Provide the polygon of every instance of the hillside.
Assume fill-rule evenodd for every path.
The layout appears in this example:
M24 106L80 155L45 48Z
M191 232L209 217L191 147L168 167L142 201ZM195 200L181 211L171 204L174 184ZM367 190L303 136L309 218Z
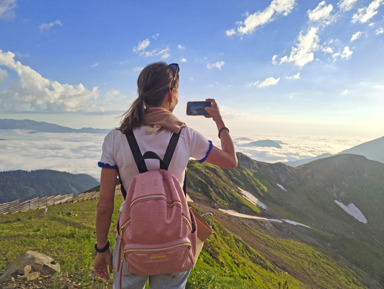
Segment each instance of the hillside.
M39 197L72 193L77 194L99 185L98 182L90 176L85 174L73 174L65 172L61 172L52 170L44 170L26 171L18 170L16 171L12 171L0 172L0 203L10 202L19 199L23 201Z
M286 238L305 243L338 260L343 260L360 275L369 288L382 288L384 283L384 227L382 223L384 212L381 207L384 202L384 164L368 160L362 156L350 155L340 155L312 162L297 168L289 167L283 164L270 164L257 162L239 153L239 167L234 170L222 170L209 165L202 165L192 162L188 172L189 183L192 187L191 198L214 208L234 210L239 213L267 218L264 220L256 221L225 215L225 220L222 212L215 212L223 223L249 244L253 244L263 255L267 255L276 260L274 264L285 264L287 260L271 252L272 246L268 243L261 245L255 241L256 236L250 237L250 232L261 230L276 237ZM243 197L243 191L250 193L262 205L258 207ZM240 222L246 222L249 229L245 231ZM305 278L304 272L300 277Z
M324 288L324 284L333 288L366 288L359 280L355 273L341 262L329 257L312 247L296 241L272 236L260 230L251 228L252 222L242 221L235 223L237 228L254 240L248 245L247 240L231 233L226 227L233 228L233 221L228 217L228 225L225 221L226 216L214 210L215 216L212 222L214 233L205 244L197 265L192 272L187 285L188 289L207 288L223 289L236 288L262 288L266 289L279 288L285 283L291 288ZM6 264L27 250L35 250L49 255L59 262L62 271L67 273L73 284L77 284L78 288L111 288L111 282L104 282L94 276L91 269L94 255L94 243L95 237L94 226L97 202L93 200L77 203L68 203L51 207L46 212L39 210L0 216L0 275L6 269ZM122 201L119 190L115 202L115 211L110 231L109 240L115 240L115 226L119 207ZM64 288L59 275L44 281L45 285L40 284L41 288ZM263 254L263 246L272 245L269 254ZM194 202L192 206L211 210ZM337 277L332 273L338 271Z
M187 174L188 193L193 201L189 204L202 212L212 212L214 216L212 222L215 233L206 242L198 263L191 275L186 288L276 288L285 283L291 288L365 288L382 289L384 284L384 235L382 221L384 217L380 206L384 201L384 165L356 155L340 155L315 161L297 168L293 168L280 163L270 164L255 161L242 154L238 154L239 166L232 170L224 170L208 164L190 161ZM40 211L0 216L0 257L0 272L4 270L6 262L29 249L49 254L62 264L62 270L67 272L87 288L106 288L88 270L92 266L96 201L88 201L81 203L60 205L49 209L47 215ZM114 240L117 211L121 202L120 191L116 192L114 220L110 230L110 240ZM18 240L10 248L10 239Z

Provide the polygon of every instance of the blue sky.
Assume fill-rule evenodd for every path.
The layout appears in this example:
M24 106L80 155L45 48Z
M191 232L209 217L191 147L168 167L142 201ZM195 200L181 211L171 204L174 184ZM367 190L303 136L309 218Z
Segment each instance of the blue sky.
M124 1L120 0L45 1L0 0L0 118L31 119L51 122L77 128L88 126L109 129L118 125L120 116L136 96L136 80L141 68L154 61L176 62L180 63L180 101L175 113L188 124L207 134L216 133L214 124L203 118L185 117L186 101L216 98L228 127L240 137L259 133L340 136L348 136L372 139L383 136L384 108L384 0L299 1L295 0L241 1L216 0L212 1Z

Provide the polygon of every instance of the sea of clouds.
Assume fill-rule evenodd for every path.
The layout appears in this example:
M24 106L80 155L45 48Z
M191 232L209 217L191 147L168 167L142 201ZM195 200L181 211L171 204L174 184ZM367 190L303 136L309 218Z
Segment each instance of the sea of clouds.
M233 138L238 151L240 151L252 158L259 161L275 163L276 162L284 162L295 161L303 159L310 159L325 154L336 154L342 151L367 141L364 139L348 137L328 137L320 136L298 135L276 135L267 134L263 135L259 135L249 138ZM269 140L279 145L279 147L273 146L256 146L252 144L258 140Z
M21 130L0 130L0 171L49 169L79 174L86 173L97 179L100 179L100 171L97 166L101 153L101 148L104 137L102 134L78 133L50 133L36 132Z
M0 130L0 171L23 170L49 169L79 174L83 173L88 174L99 180L100 176L100 170L96 164L100 159L104 134L76 133L47 133L19 130ZM327 153L335 154L343 150L354 146L366 141L361 139L353 138L332 138L309 136L257 135L245 138L240 136L233 136L237 151L242 152L256 160L266 162L284 162L315 157L322 154ZM272 140L278 143L281 147L261 147L252 145L253 142L259 140ZM219 145L219 141L215 140L215 145ZM218 138L211 136L213 140Z

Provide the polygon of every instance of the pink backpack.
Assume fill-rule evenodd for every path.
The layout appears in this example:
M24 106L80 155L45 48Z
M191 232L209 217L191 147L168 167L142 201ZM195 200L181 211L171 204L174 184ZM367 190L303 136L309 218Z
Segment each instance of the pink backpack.
M127 261L129 271L134 274L141 275L151 275L175 273L191 269L194 265L194 256L196 248L196 234L194 217L190 212L182 189L177 179L167 170L181 132L172 136L163 160L153 152L147 152L142 156L132 131L127 132L127 138L140 173L135 176L126 194L125 201L117 226L119 240L118 255L118 272L120 272L120 284L123 261ZM160 169L148 171L145 164L144 159L158 159L160 163Z

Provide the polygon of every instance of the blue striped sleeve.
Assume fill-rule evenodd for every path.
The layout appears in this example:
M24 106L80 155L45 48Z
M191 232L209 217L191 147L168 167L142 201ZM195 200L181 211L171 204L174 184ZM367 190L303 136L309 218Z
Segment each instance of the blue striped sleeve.
M208 140L209 144L209 146L208 150L206 154L202 159L197 162L202 163L205 161L206 161L206 160L210 153L213 147L212 141Z
M107 163L99 162L98 163L98 167L103 168L114 169L118 170L118 169L117 165L111 165Z

